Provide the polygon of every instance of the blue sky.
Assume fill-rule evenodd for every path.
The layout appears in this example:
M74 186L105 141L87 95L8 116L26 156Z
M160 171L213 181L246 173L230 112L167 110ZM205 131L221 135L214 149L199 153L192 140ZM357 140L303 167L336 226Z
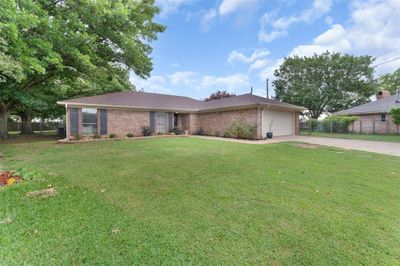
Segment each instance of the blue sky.
M283 58L292 55L308 56L328 50L359 55L368 54L376 57L376 65L400 56L400 0L380 1L305 0L301 1L223 0L159 0L155 2L162 10L155 20L167 26L167 30L159 35L159 39L152 44L154 49L152 55L154 67L150 77L145 81L131 74L131 80L137 88L145 91L189 96L201 100L217 90L226 90L237 94L248 93L253 86L255 94L265 96L265 78L274 79L273 72L282 62ZM393 71L400 66L400 59L376 66L376 76ZM274 94L272 87L269 93Z

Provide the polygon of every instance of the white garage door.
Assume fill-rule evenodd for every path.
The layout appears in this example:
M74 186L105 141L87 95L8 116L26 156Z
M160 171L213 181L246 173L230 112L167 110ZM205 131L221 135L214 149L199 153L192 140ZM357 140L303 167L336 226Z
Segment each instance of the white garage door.
M262 133L265 138L266 132L272 131L274 136L293 135L294 133L294 114L293 112L271 111L273 110L264 109L262 113Z

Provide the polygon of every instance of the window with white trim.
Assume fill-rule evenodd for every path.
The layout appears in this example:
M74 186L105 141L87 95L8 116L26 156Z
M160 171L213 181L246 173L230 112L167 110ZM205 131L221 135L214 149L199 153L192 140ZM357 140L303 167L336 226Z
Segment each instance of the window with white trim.
M93 108L82 108L82 133L85 134L97 134L98 130L97 132L97 109Z

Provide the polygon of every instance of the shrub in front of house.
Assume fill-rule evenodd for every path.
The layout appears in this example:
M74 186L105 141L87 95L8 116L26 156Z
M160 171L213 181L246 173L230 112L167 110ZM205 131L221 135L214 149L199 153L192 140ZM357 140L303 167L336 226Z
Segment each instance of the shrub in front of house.
M101 137L102 136L98 134L94 134L96 135L93 135L93 139L100 139Z
M226 130L223 135L224 138L230 138L231 136L229 130Z
M254 139L256 138L257 126L255 123L253 123L241 120L236 120L238 121L233 122L227 131L229 132L228 134L232 137L238 138L241 139Z
M131 133L127 133L126 135L128 138L132 138L135 136Z
M115 138L118 136L114 133L110 133L109 136L109 138Z
M205 135L204 130L202 128L198 128L200 129L196 130L194 135Z
M178 127L174 127L174 128L169 130L170 133L174 133L176 135L182 135L184 134L184 130L182 130L182 129Z
M74 135L74 139L76 140L80 140L84 137L83 136L79 134L75 134L77 135Z
M142 132L143 136L149 136L153 135L154 132L153 131L150 127L145 126L143 127L142 128Z

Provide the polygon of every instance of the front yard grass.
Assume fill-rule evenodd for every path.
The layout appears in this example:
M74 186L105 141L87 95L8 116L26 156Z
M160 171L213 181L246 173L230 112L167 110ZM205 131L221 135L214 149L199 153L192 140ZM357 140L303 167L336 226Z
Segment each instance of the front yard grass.
M378 141L387 142L400 143L400 135L379 135L365 134L337 133L312 132L311 135L312 136L322 137L335 138L350 139L359 140ZM310 135L308 131L301 131L301 135L309 136Z
M35 264L100 264L296 264L316 265L335 264L397 264L400 259L400 158L324 147L297 146L290 143L263 145L251 145L194 138L163 138L137 141L116 141L69 145L54 144L54 141L20 142L2 143L0 148L5 157L0 163L4 168L17 169L28 174L31 180L8 187L0 188L0 262L8 265ZM26 196L27 192L46 188L51 185L57 191L56 195L48 198L31 198Z

